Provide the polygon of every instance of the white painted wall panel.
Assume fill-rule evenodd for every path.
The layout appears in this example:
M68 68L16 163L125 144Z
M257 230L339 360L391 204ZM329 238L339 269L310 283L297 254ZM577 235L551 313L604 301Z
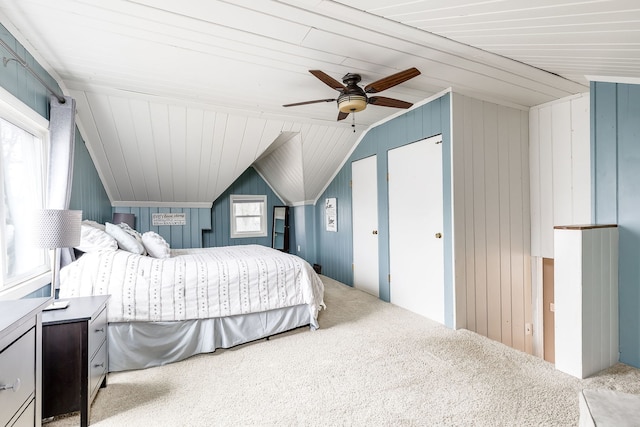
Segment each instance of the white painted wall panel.
M572 159L572 209L572 220L574 224L587 224L592 222L591 207L591 158L590 135L590 97L585 95L571 99L571 119L572 143L571 147Z
M540 171L539 175L540 183L540 227L539 225L541 250L545 253L553 253L553 241L548 238L549 230L552 230L554 225L553 218L553 155L552 132L552 116L550 108L540 109L539 116L539 140L538 142L540 154Z
M551 128L551 142L552 164L552 199L553 225L558 225L573 224L572 215L572 170L571 165L572 161L571 102L562 102L553 104L550 109L551 115L550 130Z
M541 160L540 144L536 142L540 140L540 109L530 109L529 118L529 144L530 176L531 224L531 248L540 248L541 244L541 218L542 214L541 209L541 180L540 176L541 170L540 164Z
M553 227L558 225L577 224L587 224L591 222L590 128L590 104L588 92L546 104L534 107L529 111L530 125L529 134L531 210L531 252L533 256L553 258Z

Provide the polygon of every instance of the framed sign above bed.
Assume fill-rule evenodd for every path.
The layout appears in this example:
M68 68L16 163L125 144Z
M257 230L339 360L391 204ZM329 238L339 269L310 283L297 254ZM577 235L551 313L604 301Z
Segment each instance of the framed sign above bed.
M152 226L165 226L169 225L171 226L182 225L182 226L186 225L186 213L152 213Z

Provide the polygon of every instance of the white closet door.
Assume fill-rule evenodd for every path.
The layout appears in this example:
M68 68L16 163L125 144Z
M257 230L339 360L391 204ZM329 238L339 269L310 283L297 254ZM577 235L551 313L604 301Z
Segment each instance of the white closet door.
M442 151L441 136L436 136L388 151L389 184L389 238L390 260L390 301L395 304L444 324L444 301L443 206L442 171Z
M377 160L375 155L352 163L352 202L354 282L355 287L376 296L379 296L378 247L378 233Z

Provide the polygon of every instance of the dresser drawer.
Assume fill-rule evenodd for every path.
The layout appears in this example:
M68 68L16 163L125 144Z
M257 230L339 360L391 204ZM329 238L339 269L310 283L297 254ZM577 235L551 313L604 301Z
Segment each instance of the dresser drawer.
M31 329L6 348L0 354L0 389L3 385L14 388L0 391L0 425L5 426L18 409L34 394L36 388L35 383L35 357L36 353L35 332L35 327Z
M88 353L90 360L106 339L107 325L107 313L106 307L90 322L88 332Z
M90 400L91 402L96 391L107 372L107 346L105 341L95 355L93 359L91 359L89 369L89 384Z
M35 423L36 418L35 409L35 399L30 402L28 406L13 423L10 427L33 427Z

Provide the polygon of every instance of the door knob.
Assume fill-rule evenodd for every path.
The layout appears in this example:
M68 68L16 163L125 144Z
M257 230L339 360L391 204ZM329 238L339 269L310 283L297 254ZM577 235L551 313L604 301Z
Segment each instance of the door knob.
M442 238L442 233L436 233L435 236L435 238L440 239Z
M378 230L373 230L372 234L375 235L379 234L378 233Z

